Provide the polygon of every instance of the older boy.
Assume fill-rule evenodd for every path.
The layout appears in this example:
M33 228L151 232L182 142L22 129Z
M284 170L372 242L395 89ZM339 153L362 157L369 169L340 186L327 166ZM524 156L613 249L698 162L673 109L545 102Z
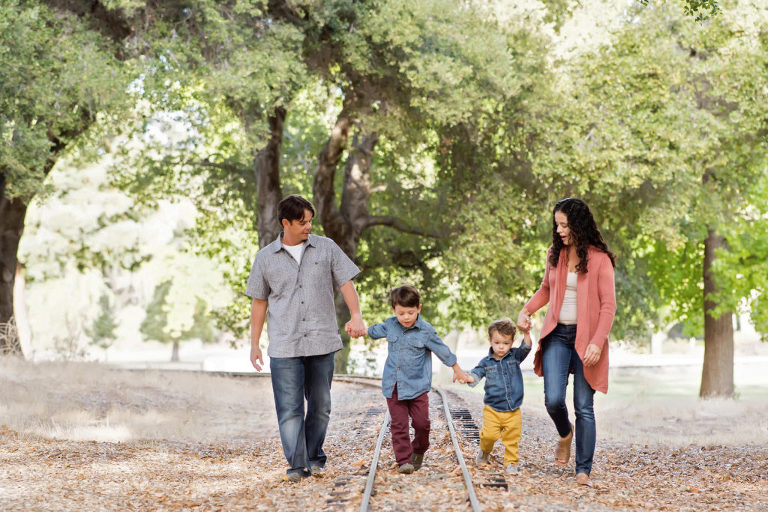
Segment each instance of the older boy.
M507 474L518 474L518 445L521 438L521 417L520 408L523 398L523 383L520 365L531 350L530 330L524 331L523 341L519 347L513 349L514 337L516 330L515 324L509 319L505 318L493 322L488 329L490 346L489 355L482 359L474 369L470 371L469 385L473 387L485 376L483 422L480 438L480 449L476 458L476 465L483 465L489 463L489 456L496 441L501 437L505 448L504 457L504 466Z
M454 381L465 383L470 377L459 367L456 357L438 336L433 326L420 317L422 307L420 294L414 286L402 286L391 290L390 301L394 315L382 323L371 325L368 329L368 335L374 339L387 337L388 353L382 377L382 390L386 399L391 418L391 432L393 449L400 473L409 474L421 467L424 455L429 446L430 421L428 393L431 387L432 369L431 353L435 353L444 364L454 369ZM414 430L414 438L411 442L409 431L409 416Z

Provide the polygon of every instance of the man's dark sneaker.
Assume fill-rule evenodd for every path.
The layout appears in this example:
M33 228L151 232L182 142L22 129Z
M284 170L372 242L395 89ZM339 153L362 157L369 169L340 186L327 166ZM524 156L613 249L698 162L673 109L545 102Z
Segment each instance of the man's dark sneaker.
M311 474L305 470L301 470L303 471L298 471L286 473L283 478L283 481L290 482L298 482L307 477Z
M398 472L402 474L409 474L413 473L414 469L414 465L410 463L407 463L400 465L398 469Z
M311 465L311 468L310 468L312 476L318 477L322 477L326 474L325 473L324 467L317 465Z
M422 454L412 453L411 457L413 465L414 471L418 470L422 467L424 456L424 454Z

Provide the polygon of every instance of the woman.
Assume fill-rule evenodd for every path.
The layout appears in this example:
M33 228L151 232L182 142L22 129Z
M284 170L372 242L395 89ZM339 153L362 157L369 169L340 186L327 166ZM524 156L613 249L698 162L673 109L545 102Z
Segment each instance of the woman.
M518 327L529 328L531 321L531 315L549 302L534 360L535 374L544 377L545 405L560 435L555 454L556 463L564 466L569 462L572 437L576 436L576 483L591 486L590 475L595 447L596 435L593 401L595 391L608 392L608 336L616 309L614 286L614 257L605 244L587 204L580 199L566 198L556 204L553 211L553 240L548 255L545 274L540 288L527 303L518 316ZM569 420L565 399L569 373L574 373L573 387L574 405L576 419L575 430Z

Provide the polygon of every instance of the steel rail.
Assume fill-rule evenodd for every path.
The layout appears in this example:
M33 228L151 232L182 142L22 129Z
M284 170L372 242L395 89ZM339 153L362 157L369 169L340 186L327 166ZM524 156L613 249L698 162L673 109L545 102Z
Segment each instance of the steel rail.
M452 416L449 409L447 397L444 391L438 387L432 388L437 391L441 398L443 403L444 414L448 425L453 445L462 473L469 497L470 504L474 512L480 512L481 510L479 502L474 489L470 475L462 454L454 426Z
M382 445L390 419L389 411L386 409L385 417L380 430L375 450L362 500L360 510L362 512L367 512L372 493Z

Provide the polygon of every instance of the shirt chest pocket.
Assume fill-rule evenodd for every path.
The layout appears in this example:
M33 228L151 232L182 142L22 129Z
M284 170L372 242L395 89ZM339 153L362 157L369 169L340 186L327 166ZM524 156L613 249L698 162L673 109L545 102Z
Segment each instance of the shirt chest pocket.
M496 365L486 367L486 374L485 378L489 384L499 384L501 377L501 373Z
M511 358L505 362L506 366L506 372L510 377L508 378L515 379L519 375L521 375L521 371L520 368L519 363L515 358Z
M322 289L331 283L332 279L332 268L330 260L318 251L307 251L304 256L301 267L301 271L307 282L316 283L312 286Z
M410 333L410 335L405 334L401 336L399 343L402 343L401 348L406 354L408 357L412 357L416 359L424 357L426 344L424 339L416 333Z

